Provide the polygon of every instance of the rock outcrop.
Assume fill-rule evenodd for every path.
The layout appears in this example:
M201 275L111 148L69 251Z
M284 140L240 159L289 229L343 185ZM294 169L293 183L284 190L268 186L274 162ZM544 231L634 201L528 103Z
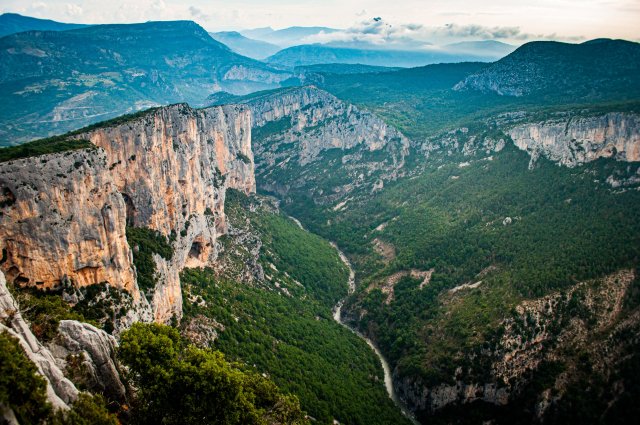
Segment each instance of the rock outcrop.
M125 203L107 167L107 157L103 151L95 149L84 149L0 163L0 189L2 200L0 204L0 246L2 253L1 267L9 280L40 288L51 288L60 286L63 280L69 279L75 286L84 286L104 282L137 294L131 251L127 243L125 230L126 214Z
M533 164L539 156L543 156L553 161L566 166L572 167L592 161L602 157L631 162L640 161L640 116L630 113L609 113L604 115L588 117L567 117L563 119L554 119L536 123L529 123L514 126L506 131L518 148L527 152L531 155Z
M257 156L264 160L274 163L283 157L275 153L280 145L295 143L298 151L298 162L303 165L312 161L323 151L336 148L347 150L362 144L369 151L380 150L390 143L397 143L401 155L396 160L401 161L408 152L409 140L396 129L387 125L382 119L367 111L341 101L329 93L312 86L295 88L254 98L247 102L252 114L252 126L257 129L255 147ZM275 129L279 131L269 131Z
M62 370L66 369L81 387L93 393L103 394L110 400L124 402L127 394L126 389L121 380L115 356L117 345L116 339L102 330L98 329L87 323L83 323L73 320L62 320L59 325L58 335L50 345L49 349Z
M182 302L179 274L184 267L199 267L210 265L217 256L216 238L226 231L224 204L226 188L234 188L247 193L255 191L254 165L251 144L250 111L244 106L226 106L195 110L184 103L156 109L89 128L74 135L76 139L90 140L97 148L63 152L0 163L0 247L3 253L0 266L11 281L41 288L55 288L71 284L76 288L105 282L132 294L138 313L126 316L125 321L151 319L145 297L141 297L137 286L132 251L126 239L126 226L143 227L158 231L172 242L174 255L170 260L154 255L159 284L147 296L152 297L153 319L162 323L181 316Z
M588 353L594 379L609 379L620 365L629 358L629 351L639 343L640 311L623 312L625 299L631 291L635 273L630 270L622 270L605 278L579 283L563 291L554 293L541 298L524 301L515 308L512 316L503 320L497 338L469 355L448 382L429 387L421 378L394 376L394 382L399 394L413 410L435 414L446 406L466 404L478 401L497 406L504 406L525 397L534 397L527 401L534 404L537 420L543 420L545 411L561 401L565 391L573 382L583 361L575 357L582 353ZM527 386L538 374L545 375L545 385L527 394ZM551 399L547 396L551 391L556 395ZM553 368L553 364L563 366Z
M0 332L7 332L12 336L18 339L27 356L36 366L40 374L45 378L47 383L46 392L47 398L54 408L67 409L69 405L77 399L78 391L74 384L66 378L51 352L36 339L21 314L18 305L7 288L5 276L0 271Z
M405 158L409 155L411 143L402 133L387 124L375 114L344 102L327 92L312 86L287 89L244 97L237 100L248 106L251 112L253 129L252 140L256 163L256 172L263 190L275 193L285 199L290 192L301 191L313 198L315 202L325 204L344 202L356 188L367 195L378 189L387 181L396 179L404 173Z
M226 229L224 210L225 191L229 187L248 193L255 191L254 167L251 140L250 113L245 107L232 105L196 110L183 103L149 111L139 117L114 125L107 125L75 136L80 139L87 139L105 151L110 172L126 203L126 220L129 226L151 228L173 240L174 253L170 261L155 255L159 283L153 294L152 303L155 321L166 322L174 316L181 317L182 305L179 274L184 267L200 267L211 264L217 255L216 240Z

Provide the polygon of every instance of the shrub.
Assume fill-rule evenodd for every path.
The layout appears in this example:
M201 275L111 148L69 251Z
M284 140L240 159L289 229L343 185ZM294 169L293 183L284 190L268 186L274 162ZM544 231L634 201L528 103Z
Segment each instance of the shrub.
M164 325L136 323L122 335L118 358L128 367L130 381L138 390L132 417L134 423L145 424L195 424L210 423L229 424L306 423L297 398L280 394L275 384L259 375L242 369L239 365L227 362L222 353L210 350L200 349L186 343L175 329Z
M38 423L44 421L51 413L51 407L46 398L46 381L37 374L37 368L26 356L18 340L5 332L1 332L0 337L0 404L12 409L20 423Z

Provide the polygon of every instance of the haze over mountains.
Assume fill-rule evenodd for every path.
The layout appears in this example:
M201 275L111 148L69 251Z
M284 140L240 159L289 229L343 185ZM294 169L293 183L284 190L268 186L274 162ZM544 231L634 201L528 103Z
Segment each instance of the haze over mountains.
M0 16L0 37L20 32L35 30L46 31L60 31L85 27L87 25L81 24L76 24L62 23L51 20L41 19L24 16L13 13L5 13Z
M177 21L124 25L100 25L60 32L24 32L0 38L0 96L10 100L11 106L5 104L2 108L2 127L0 137L28 137L35 132L45 136L53 131L62 132L99 120L157 105L187 101L195 106L202 105L208 95L221 90L240 94L279 86L291 74L233 52L227 47L211 38L207 32L195 23L187 21Z

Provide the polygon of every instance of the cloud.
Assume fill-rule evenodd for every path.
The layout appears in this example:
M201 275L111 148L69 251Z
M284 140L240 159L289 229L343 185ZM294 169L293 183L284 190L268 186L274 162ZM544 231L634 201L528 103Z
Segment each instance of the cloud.
M370 44L382 47L418 47L429 43L421 36L422 26L417 24L413 24L391 25L381 18L377 17L370 20L363 21L347 29L329 33L322 32L316 35L306 37L301 41L304 43L319 43L324 44L328 43L359 44Z
M66 15L71 18L77 18L82 16L83 14L83 9L80 5L76 4L67 3L66 6Z
M196 19L205 20L205 21L209 20L209 15L205 14L202 10L196 7L192 6L191 5L188 9L190 14L192 18Z
M523 32L516 26L487 26L476 24L469 24L463 25L452 23L441 26L427 26L419 24L391 24L381 18L375 18L360 22L347 29L329 33L322 32L316 35L310 36L302 40L306 43L335 44L343 44L350 45L365 44L389 48L429 48L433 44L443 44L461 41L490 40L500 40L508 42L522 42L535 39L558 39L557 35L531 34ZM568 41L579 41L584 37L564 37Z

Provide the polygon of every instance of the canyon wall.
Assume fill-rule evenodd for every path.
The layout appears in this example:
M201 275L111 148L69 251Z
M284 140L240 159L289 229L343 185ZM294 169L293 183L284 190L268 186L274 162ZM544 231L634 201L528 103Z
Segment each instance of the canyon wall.
M1 267L8 279L26 285L49 289L60 286L63 280L68 280L75 286L87 286L95 283L106 282L137 295L134 269L132 263L132 254L126 240L125 227L126 216L125 203L107 167L107 160L104 152L96 149L86 149L40 156L0 163L0 247L2 251Z
M400 396L405 400L412 410L433 415L444 409L475 402L499 407L516 404L524 397L533 398L536 418L542 422L548 410L563 402L563 396L572 385L587 385L579 381L585 358L589 359L591 371L585 379L605 382L616 377L639 342L640 312L637 308L630 312L625 310L625 302L633 291L633 282L636 277L634 270L622 270L603 278L579 283L562 291L539 298L523 301L514 310L513 316L504 319L494 340L487 342L483 347L464 358L449 381L430 386L420 377L394 375L394 384ZM620 388L630 383L623 378L617 384ZM463 296L455 293L451 297Z
M602 157L631 162L640 161L640 116L630 113L619 113L615 112L598 116L582 117L567 117L563 119L552 119L536 123L528 123L514 126L506 131L518 148L529 153L534 161L541 155L562 165L572 167L595 160Z
M75 288L104 282L127 291L144 307L146 297L151 300L154 320L162 322L181 316L182 303L179 274L184 267L199 267L210 265L217 255L216 239L226 231L224 204L226 188L233 188L248 193L255 191L254 165L251 144L250 112L243 106L226 106L195 110L184 104L177 104L106 122L77 132L73 138L91 141L97 148L63 152L0 163L0 241L3 254L1 267L11 281L22 285L56 288L69 284ZM150 228L162 234L172 243L174 255L169 260L154 254L158 284L143 298L137 286L132 249L126 240L126 226Z
M370 151L377 151L392 143L397 144L400 152L398 162L408 153L409 140L395 128L387 125L383 120L371 113L344 102L327 92L312 86L307 86L265 95L254 98L247 102L252 114L252 127L259 129L256 134L266 137L256 137L255 150L261 161L275 162L283 156L276 151L279 146L295 143L298 153L298 160L301 165L314 161L322 151L338 148L344 150L351 149L359 145ZM268 145L262 142L269 140Z

